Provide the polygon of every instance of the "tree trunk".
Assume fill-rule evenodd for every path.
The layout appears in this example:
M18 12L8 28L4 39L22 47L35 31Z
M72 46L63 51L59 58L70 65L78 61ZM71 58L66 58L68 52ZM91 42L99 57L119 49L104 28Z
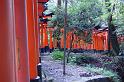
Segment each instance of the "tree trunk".
M108 52L110 55L111 51L111 38L110 40L111 34L111 30L112 26L111 28L112 15L111 14L108 20Z
M117 37L115 30L116 30L114 25L112 23L111 27L112 25L112 28L110 28L111 33L110 42L111 40L112 50L112 54L115 56L119 55L119 52L120 50L118 42Z
M115 27L112 23L112 13L114 10L115 5L114 5L110 14L108 21L108 47L109 53L113 56L119 55L119 52L120 50L117 38L116 31L115 33L116 29ZM111 45L112 47L112 53L110 53Z
M57 3L58 8L62 7L61 6L61 0L58 0Z
M65 72L66 59L66 34L67 22L67 0L65 0L65 9L64 22L64 54L63 67L63 75L67 74Z

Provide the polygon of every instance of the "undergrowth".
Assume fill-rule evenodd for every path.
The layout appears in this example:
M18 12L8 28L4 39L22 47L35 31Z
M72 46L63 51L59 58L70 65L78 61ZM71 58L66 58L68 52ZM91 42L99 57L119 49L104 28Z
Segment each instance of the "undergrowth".
M88 65L85 67L84 66L85 69L91 72L94 72L99 74L105 76L112 78L112 81L117 82L121 82L120 79L120 78L117 73L110 70L108 70L104 68L99 68L94 66Z

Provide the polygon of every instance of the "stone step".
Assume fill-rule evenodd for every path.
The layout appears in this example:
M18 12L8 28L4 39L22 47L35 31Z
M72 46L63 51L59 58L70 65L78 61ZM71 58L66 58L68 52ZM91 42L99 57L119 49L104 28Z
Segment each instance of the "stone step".
M72 81L75 82L114 82L109 78L111 77L107 77L99 75L97 76L91 77L83 78L77 81Z
M51 77L46 77L48 78L44 78L42 82L54 82L54 79Z

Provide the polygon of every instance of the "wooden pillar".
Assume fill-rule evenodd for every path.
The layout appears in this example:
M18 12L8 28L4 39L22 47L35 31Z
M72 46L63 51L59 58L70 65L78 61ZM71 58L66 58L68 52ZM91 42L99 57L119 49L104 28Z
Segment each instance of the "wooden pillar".
M44 29L43 24L42 22L39 22L40 35L40 48L41 52L44 52L44 48L43 50L44 47L43 42L43 27ZM41 15L42 17L42 13L44 8L42 3L38 3L38 17L39 19Z
M79 37L77 37L77 49L80 49L80 44Z
M95 32L93 31L92 37L93 49L94 51L95 49Z
M76 35L74 35L74 49L78 48L77 47L76 42Z
M34 14L35 28L35 37L36 51L37 57L39 60L40 54L39 50L40 44L40 29L38 23L38 0L33 0L33 6L34 4L33 8L34 6ZM39 61L38 59L37 63L41 62Z
M40 48L43 48L43 25L44 24L40 23Z
M47 28L47 24L45 24L45 31L44 29L45 35L45 47L48 47L48 37Z
M94 50L95 50L99 49L96 47L98 47L97 42L98 44L97 40L97 36L96 32L94 32L93 37Z
M37 73L37 62L38 60L36 50L36 45L35 40L36 42L35 33L35 26L34 22L35 24L34 17L33 4L32 0L27 0L26 5L27 11L26 9L27 13L27 19L28 33L28 42L29 56L30 71L30 78L31 82L36 82L39 80L37 79L36 79L38 74Z
M109 32L105 31L103 36L104 38L104 51L108 50L108 38L107 35L108 37L108 33Z
M27 34L26 19L26 11L25 0L14 0L15 17L15 21L16 33L16 41L17 47L16 45L17 52L16 56L17 60L18 68L17 66L18 72L18 82L28 82L30 81L29 76L29 62L28 58L29 60L28 51L27 38Z
M66 43L66 47L68 50L69 46L68 44L69 42L69 33L67 33L66 38L67 36Z
M102 33L99 33L98 36L98 41L99 39L98 44L98 48L99 46L98 50L104 50L104 43Z
M57 40L58 39L54 38L54 48L57 48Z
M50 41L49 45L50 49L53 49L53 43L52 36L53 30L51 28L49 32L50 32Z
M62 50L64 47L64 35L61 36L61 42L60 40Z
M46 44L46 28L43 24L43 48L45 48Z
M16 73L16 69L15 54L15 30L13 16L14 16L13 9L13 0L1 0L0 3L0 82L17 82Z
M70 46L71 38L71 32L69 32L68 43L68 47L70 50L71 44Z
M48 39L47 28L47 24L43 24L44 28L43 29L43 43L45 51L45 53L48 49Z
M67 42L66 47L67 49L71 49L70 48L71 36L71 32L68 32L67 35L66 44Z
M98 52L99 48L99 41L98 37L99 37L97 33L96 35L96 39L95 37L96 43L96 49Z
M61 48L64 49L64 33L63 35L64 29L62 29L60 30L62 34L60 42Z

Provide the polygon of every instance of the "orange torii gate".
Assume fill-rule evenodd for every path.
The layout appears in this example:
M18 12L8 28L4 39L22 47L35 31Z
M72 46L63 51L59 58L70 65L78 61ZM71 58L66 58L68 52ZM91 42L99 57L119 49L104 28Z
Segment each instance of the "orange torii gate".
M53 35L54 28L50 27L48 28L47 29L48 33L49 31L49 41L48 42L50 51L51 53L54 47L53 46L53 39L52 35Z
M38 12L38 2L45 3L49 0L2 0L0 4L1 13L0 14L0 28L0 38L1 36L0 45L1 45L0 50L0 66L1 64L0 73L0 82L38 82L39 78L37 78L38 76L37 70L37 66L39 62L39 33L38 17L38 13L42 13L44 10L42 12Z
M46 10L45 3L49 1L50 0L38 0L38 7L37 5L38 9L38 14L37 12L39 21L38 24L38 30L39 34L38 32L39 35L37 40L39 41L38 44L38 53L40 49L40 53L43 48L44 51L44 46L48 44L45 44L48 42L44 40L47 39L48 39L47 35L46 34L46 27L47 27L41 20L41 18L45 17L44 16L43 12ZM39 61L40 59L37 69L38 67L38 74L42 79L42 77L41 74L42 76L41 71L42 71L41 68L41 57L39 54ZM45 34L46 36L44 36ZM44 39L44 38L45 38L46 39Z
M47 28L47 24L43 24L43 45L45 46L43 46L45 49L46 52L46 48L48 47L48 37Z
M0 18L0 39L1 37L0 44L0 82L17 82L17 75L16 62L15 57L16 59L16 52L15 43L16 45L15 40L16 42L15 37L15 33L14 20L13 13L14 15L13 9L14 11L13 6L13 0L2 0L0 3L0 11L1 9Z
M27 0L27 19L28 33L28 44L29 54L29 58L30 72L30 81L32 82L40 80L38 79L40 78L36 78L38 77L37 68L38 57L36 49L36 42L35 27L35 22L34 17L35 19L33 8L34 3L30 0Z
M84 42L86 41L80 40L80 37L75 35L74 33L74 39L72 43L73 44L72 47L74 49L89 50L104 51L108 50L108 33L107 29L105 30L94 30L93 28L92 33L92 38L91 36L92 40L92 41L93 42L89 43ZM66 48L69 49L70 47L71 36L71 32L70 30L67 34L67 36L66 43L67 41ZM61 49L65 48L64 47L63 30L64 31L62 28L61 31L62 35L60 41ZM53 42L56 44L58 43Z
M52 15L50 14L46 15L43 15L40 21L40 43L41 47L40 45L41 51L42 52L46 52L50 50L49 47L50 49L48 38L48 33L49 31L47 27L48 27L48 26L47 22L49 17L50 19ZM52 33L50 33L51 35L51 39L52 37Z
M106 31L93 31L92 37L93 41L93 49L98 50L99 50L102 51L100 50L104 51L108 50L108 32Z
M60 31L62 34L60 41L60 45L63 50L64 47L64 37L63 32L64 34L64 29L61 29Z
M16 37L16 59L17 67L16 65L17 69L17 79L18 81L16 82L28 82L30 81L29 74L29 62L28 58L29 58L28 52L28 48L27 43L28 45L27 40L27 34L26 19L26 9L25 0L14 0L14 4L15 16L15 21Z

